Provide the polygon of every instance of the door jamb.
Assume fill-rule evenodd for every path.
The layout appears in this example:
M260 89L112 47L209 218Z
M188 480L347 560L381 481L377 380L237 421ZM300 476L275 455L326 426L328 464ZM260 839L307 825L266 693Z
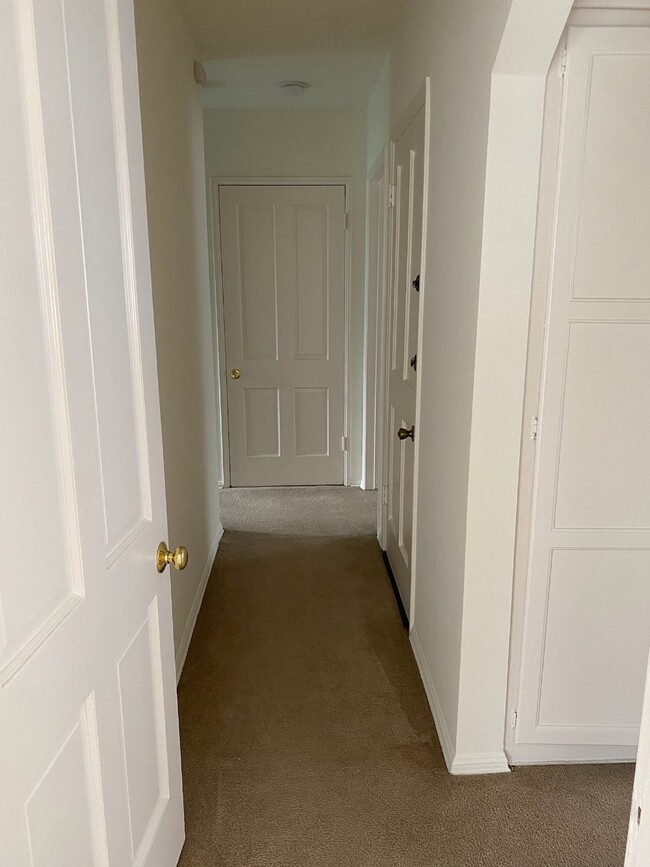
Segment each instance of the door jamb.
M382 464L383 417L383 356L385 341L386 288L388 284L388 215L389 149L387 145L377 157L367 174L366 189L366 288L364 304L364 396L362 469L361 488L365 490L377 489L381 496L383 479ZM377 515L378 540L382 541L380 499L379 495ZM373 186L376 187L377 212L372 214L370 209ZM374 265L370 260L371 242L375 234ZM372 286L370 280L373 270L375 279Z
M214 278L211 285L216 319L216 363L218 367L218 404L222 449L223 487L231 487L227 385L225 346L223 277L221 260L219 186L344 186L346 223L344 237L344 307L345 311L344 334L345 357L344 362L344 386L343 435L345 439L343 486L350 486L349 402L350 398L349 377L351 302L351 177L242 177L210 176L211 240L211 252Z

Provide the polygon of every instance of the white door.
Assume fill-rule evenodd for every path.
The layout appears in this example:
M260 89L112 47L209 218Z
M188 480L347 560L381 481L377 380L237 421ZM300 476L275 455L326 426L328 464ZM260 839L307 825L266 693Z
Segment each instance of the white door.
M0 4L0 114L4 120L0 166L0 249L3 307L0 322L0 462L3 550L0 580L0 862L3 867L125 867L165 867L175 865L184 839L169 578L156 572L155 548L167 534L137 84L133 12L130 0L17 0Z
M633 793L626 854L625 867L646 867L650 862L650 709L650 659L646 676L646 687L639 742L638 756Z
M556 194L555 219L538 430L525 619L513 760L550 761L632 757L638 738L646 660L650 641L650 243L650 160L650 27L569 28Z
M386 551L400 594L406 616L410 617L411 595L411 567L414 496L414 433L416 402L417 353L421 264L424 181L425 111L424 105L394 145L391 175L394 189L393 244L393 262L389 300L388 391L388 420L387 443L388 454L387 493Z
M345 271L345 187L340 185L233 186L219 186L219 197L228 411L228 431L231 485L240 486L344 484Z

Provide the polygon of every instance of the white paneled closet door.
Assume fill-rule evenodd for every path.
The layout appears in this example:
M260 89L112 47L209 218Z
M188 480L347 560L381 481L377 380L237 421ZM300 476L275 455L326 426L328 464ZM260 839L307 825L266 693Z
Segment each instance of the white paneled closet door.
M224 324L228 411L228 433L231 485L239 486L344 484L345 319L345 187L340 185L219 185L221 262L224 300Z
M650 194L650 27L570 27L568 33L553 238L540 405L526 607L513 760L542 761L632 757L639 733L645 668L650 640Z
M166 513L146 220L133 12L130 0L8 0L0 5L0 113L3 119L3 157L0 161L0 248L3 312L0 322L0 475L3 484L0 511L4 550L0 572L0 864L4 867L173 867L183 843L183 814L169 577L156 572L156 548L166 536Z

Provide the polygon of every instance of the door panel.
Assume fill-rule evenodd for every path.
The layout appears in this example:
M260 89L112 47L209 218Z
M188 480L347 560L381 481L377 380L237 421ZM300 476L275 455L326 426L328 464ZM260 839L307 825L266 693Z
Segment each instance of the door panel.
M219 189L226 367L241 372L239 379L228 378L228 416L231 481L232 486L342 484L344 467L343 438L345 349L344 228L345 188L341 186L285 186L221 185Z
M386 550L406 614L410 617L411 595L411 557L413 520L414 444L411 439L400 440L397 435L398 428L410 429L415 424L416 390L416 360L419 313L419 277L421 270L424 179L425 110L423 106L394 146L392 174L394 179L395 203L393 226L393 263L390 292L388 415L388 504Z
M577 758L599 757L603 745L620 746L622 758L637 741L648 647L650 614L650 302L650 249L645 240L650 222L650 177L646 146L650 133L650 28L592 28L569 28L549 300L544 353L518 715L514 752L545 744L544 760L572 758L565 745L575 745Z
M0 110L7 126L0 172L0 251L5 309L0 325L0 400L7 411L0 429L0 470L3 480L0 520L8 543L0 577L0 865L174 865L184 839L169 579L157 573L154 560L157 543L167 535L138 102L133 14L129 0L15 0L0 9Z

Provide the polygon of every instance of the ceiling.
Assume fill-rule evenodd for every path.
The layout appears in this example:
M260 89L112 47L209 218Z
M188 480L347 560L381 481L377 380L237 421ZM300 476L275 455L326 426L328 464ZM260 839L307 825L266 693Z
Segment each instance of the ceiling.
M405 0L178 0L182 9L199 57L204 62L209 82L202 93L206 106L243 107L289 106L294 107L347 106L367 104ZM292 98L280 92L281 81L298 79L311 85L302 97Z

